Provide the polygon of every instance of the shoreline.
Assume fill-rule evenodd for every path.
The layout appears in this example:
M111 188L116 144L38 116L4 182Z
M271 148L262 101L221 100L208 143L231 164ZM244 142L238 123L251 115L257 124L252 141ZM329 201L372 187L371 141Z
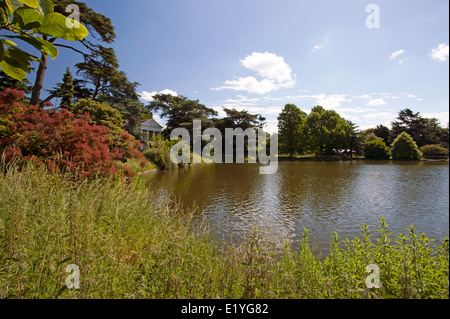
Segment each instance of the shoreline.
M299 158L279 157L278 160L280 162L308 162L306 161L315 162L336 162L343 161L347 162L354 161L363 161L388 162L401 162L396 160L375 160L363 158L355 158L351 159L347 158L342 159L334 158L323 158L311 157ZM449 158L445 159L423 159L419 160L409 161L407 162L437 162L450 163ZM152 169L154 170L150 170L138 173L138 176L144 176L152 173L161 172L166 172L167 170ZM217 163L195 163L191 164L186 164L188 167L202 165L211 165Z
M375 160L363 158L352 158L354 159L344 158L341 159L337 158L323 158L311 157L299 158L279 157L278 160L280 162L308 162L306 161L315 162L336 162L343 161L347 162L354 161L363 161L388 162L402 162L397 160ZM446 163L444 162L450 163L449 158L445 159L425 159L410 161L404 160L410 162L441 162ZM152 169L154 170L150 170L138 173L138 176L142 175L144 176L152 173L161 172L166 172L167 170ZM191 164L187 164L186 163L187 167L202 165L211 165L217 163L195 163Z
M137 176L144 176L153 173L161 172L165 172L169 170L165 170L153 169L154 170L150 170L138 173ZM203 165L207 165L216 164L214 163L192 163L194 164L185 164L185 167L184 165L183 169L186 168L186 165L189 167L194 166Z

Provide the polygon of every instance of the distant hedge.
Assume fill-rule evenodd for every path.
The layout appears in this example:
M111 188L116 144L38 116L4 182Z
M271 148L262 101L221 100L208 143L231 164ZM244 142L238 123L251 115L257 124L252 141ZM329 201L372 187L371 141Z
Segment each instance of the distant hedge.
M426 145L421 148L420 149L423 154L423 157L432 159L435 158L437 159L442 158L447 158L449 155L449 150L437 144L432 144L434 145Z

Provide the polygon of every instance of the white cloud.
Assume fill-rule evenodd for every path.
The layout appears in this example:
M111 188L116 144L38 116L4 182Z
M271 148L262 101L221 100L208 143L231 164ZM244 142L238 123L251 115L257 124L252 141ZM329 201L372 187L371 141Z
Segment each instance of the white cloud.
M396 51L391 54L390 59L394 60L395 59L399 56L405 53L406 51L403 49Z
M432 51L430 54L431 58L435 61L441 62L445 62L449 56L449 45L442 43L436 48L432 49Z
M254 52L242 60L240 62L244 67L253 71L254 71L264 79L258 81L254 76L242 77L236 77L232 80L226 81L224 86L213 88L213 90L220 90L229 89L239 91L247 91L248 93L265 94L283 88L293 87L295 84L295 77L290 67L284 60L284 58L268 52L261 53L259 52Z
M384 99L385 98L372 98L370 95L366 94L365 95L357 96L356 96L353 98L366 100L366 105L369 106L375 107L376 106L386 105L387 104ZM371 95L382 95L386 97L389 97L390 94L388 93L371 93Z
M178 94L174 91L169 89L165 89L165 90L158 92L155 91L151 92L143 91L139 94L142 100L146 101L147 102L151 102L154 100L154 96L158 94L166 94L174 96L178 96Z
M386 105L386 101L385 103L384 99L380 98L381 99L372 99L368 102L367 103L368 106L377 106Z
M239 91L247 91L248 93L265 94L273 91L278 89L278 88L275 82L267 79L263 79L262 81L258 81L255 77L251 76L246 78L240 77L236 78L233 80L229 80L225 82L225 85L214 89L214 90L218 90L229 89Z
M343 102L350 102L353 100L346 98L349 96L344 94L336 95L331 95L321 94L315 96L316 100L317 103L322 106L326 108L335 108L341 106L342 101Z
M284 58L268 52L260 53L254 52L243 60L241 60L242 65L248 69L255 71L262 77L270 80L274 80L279 83L288 82L292 82L292 71L289 65L285 63Z

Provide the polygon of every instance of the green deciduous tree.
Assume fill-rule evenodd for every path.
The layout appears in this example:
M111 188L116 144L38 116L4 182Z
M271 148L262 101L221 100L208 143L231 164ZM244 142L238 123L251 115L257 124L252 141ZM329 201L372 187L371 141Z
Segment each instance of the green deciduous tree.
M279 149L282 154L288 154L292 158L297 153L302 154L305 150L307 145L306 142L306 122L307 114L299 109L296 105L291 104L287 104L278 117Z
M364 154L367 159L380 160L386 160L390 158L390 151L389 147L387 147L386 143L381 138L377 138L369 141L364 144Z
M351 125L336 112L332 110L326 110L321 106L315 106L312 110L306 121L308 128L309 149L320 156L324 154L330 155L335 154L337 151L348 148L348 142L352 129Z
M391 147L392 159L399 160L417 160L421 158L422 154L419 149L416 143L410 135L406 132L402 132L393 142Z

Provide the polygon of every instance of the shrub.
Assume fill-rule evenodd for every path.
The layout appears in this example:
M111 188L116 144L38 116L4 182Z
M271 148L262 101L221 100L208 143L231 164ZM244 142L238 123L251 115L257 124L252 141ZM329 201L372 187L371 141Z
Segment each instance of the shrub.
M147 160L148 160L155 164L159 170L169 170L174 169L178 167L182 167L184 165L182 164L177 165L173 163L170 157L170 152L172 147L177 141L172 141L166 140L158 136L154 136L153 139L149 142L148 147L144 150L144 154Z
M395 160L417 160L421 158L422 154L411 136L407 132L403 132L399 134L392 144L391 148L392 158Z
M100 125L108 127L115 135L119 135L124 132L123 127L123 118L120 112L106 103L97 102L92 100L84 99L80 99L78 103L71 107L70 111L75 114L82 115L88 113L91 119L96 125Z
M390 150L382 139L378 138L365 143L364 148L364 153L366 158L368 159L379 160L383 160L390 159Z
M131 136L124 131L118 138L118 142L114 142L110 135L111 130L104 126L92 124L89 115L82 115L78 117L66 109L62 109L57 113L51 110L44 110L36 106L27 106L20 102L23 97L23 92L15 90L7 89L0 93L0 154L5 154L7 160L31 160L44 163L51 169L69 170L80 174L85 177L102 176L109 176L121 173L115 161L130 158L137 158L145 161L142 153L138 150L139 142L133 140ZM122 172L128 174L128 169Z
M164 151L162 151L158 149L148 149L144 151L144 153L145 157L150 161L156 165L159 170L165 170L167 166L167 163L164 156Z
M426 145L421 148L420 149L423 154L424 158L447 158L449 155L449 150L437 144L432 144L434 145Z

